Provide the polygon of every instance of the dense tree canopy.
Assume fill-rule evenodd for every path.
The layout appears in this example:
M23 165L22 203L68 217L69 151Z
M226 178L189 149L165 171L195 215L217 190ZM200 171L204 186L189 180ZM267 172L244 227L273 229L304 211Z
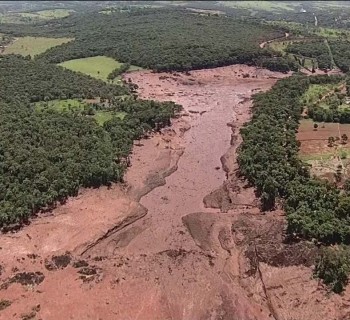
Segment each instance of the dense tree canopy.
M131 97L125 101L117 97L121 94L125 95L129 91L124 87L110 85L82 74L78 74L58 66L11 55L0 59L0 191L0 226L25 220L32 214L45 207L53 205L58 201L63 201L70 195L75 195L80 187L97 186L120 180L126 167L124 159L128 157L134 140L153 128L159 129L169 124L171 118L180 108L173 103L158 103L151 101L135 100ZM31 102L55 99L106 97L109 102L105 107L112 116L102 127L92 118L76 111L60 112L48 108L36 109ZM125 112L127 116L122 120L113 116L117 112Z
M37 59L53 63L58 63L67 60L99 55L107 55L123 62L160 71L196 69L242 63L255 64L257 59L261 60L264 56L271 59L275 53L259 47L259 43L274 38L284 36L284 32L273 27L251 22L245 22L225 16L204 16L184 10L150 9L144 9L127 12L112 12L108 15L99 13L75 15L52 22L46 25L41 24L24 29L13 26L0 26L0 31L11 32L17 35L25 34L46 36L67 36L75 39L75 41L52 48L37 57ZM286 65L283 58L274 60L274 70L281 62L283 71Z
M311 178L307 168L298 158L297 154L299 145L296 139L296 135L302 110L301 97L311 83L326 83L339 82L340 76L325 76L307 77L295 76L279 81L269 92L257 95L254 100L254 114L251 122L242 129L243 142L240 148L238 161L239 161L241 173L256 187L261 196L263 208L268 209L273 207L277 198L285 199L284 203L288 221L288 232L309 239L315 238L324 243L341 242L350 243L350 225L348 217L348 211L344 210L347 203L346 196L340 195L338 190L329 184Z
M93 98L98 96L106 98L112 96L126 94L127 90L123 86L108 85L101 81L88 76L71 71L55 65L38 61L34 61L20 56L9 55L0 58L0 78L1 82L0 91L0 100L6 101L23 100L32 102L57 99L82 98Z

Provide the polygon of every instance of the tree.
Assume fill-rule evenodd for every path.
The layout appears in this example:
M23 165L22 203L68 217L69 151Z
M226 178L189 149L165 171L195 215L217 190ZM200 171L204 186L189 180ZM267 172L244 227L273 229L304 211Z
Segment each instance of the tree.
M341 138L341 142L342 144L346 144L348 140L348 136L344 133L345 134L342 134Z
M329 147L333 147L335 142L335 138L332 136L331 135L328 139L328 145Z
M324 282L330 289L336 293L341 293L344 289L348 282L348 277L350 270L350 265L349 252L347 248L343 247L337 248L323 248L320 255L317 259L314 272L317 277L321 278Z
M318 125L317 123L314 123L313 128L314 126L314 131L317 131Z

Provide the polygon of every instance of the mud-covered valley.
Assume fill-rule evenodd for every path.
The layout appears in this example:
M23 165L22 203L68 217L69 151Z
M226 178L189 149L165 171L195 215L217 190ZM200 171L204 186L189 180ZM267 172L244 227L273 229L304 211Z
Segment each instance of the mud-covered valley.
M282 210L261 214L253 189L237 176L236 152L241 140L239 130L250 118L253 93L269 90L275 82L286 75L243 65L179 73L155 73L142 71L126 74L138 87L139 98L175 102L183 106L183 110L167 129L135 143L125 183L97 189L82 190L77 198L71 198L52 212L41 215L20 231L1 235L0 275L1 279L0 300L7 302L0 315L1 319L136 319L145 320L264 319L288 320L305 319L350 319L350 303L348 290L341 296L328 294L325 288L312 278L312 264L317 250L304 243L283 243L285 223Z

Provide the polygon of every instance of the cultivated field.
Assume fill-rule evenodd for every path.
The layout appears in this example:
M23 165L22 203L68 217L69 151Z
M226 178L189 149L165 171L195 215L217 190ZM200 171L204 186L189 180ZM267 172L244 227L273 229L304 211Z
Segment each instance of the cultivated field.
M341 142L341 137L344 133L350 138L350 124L328 123L318 123L318 127L316 131L314 128L314 122L311 120L302 120L299 129L297 136L297 140L301 142L299 154L301 159L311 165L311 173L321 177L323 177L333 182L335 181L335 175L338 170L344 178L349 177L350 175L350 142L344 143ZM335 137L335 142L330 145L328 139L330 137Z
M22 37L15 40L12 44L5 48L4 54L19 54L25 56L30 55L32 58L36 55L44 52L50 48L56 46L66 43L73 39L67 38L56 38L34 37Z

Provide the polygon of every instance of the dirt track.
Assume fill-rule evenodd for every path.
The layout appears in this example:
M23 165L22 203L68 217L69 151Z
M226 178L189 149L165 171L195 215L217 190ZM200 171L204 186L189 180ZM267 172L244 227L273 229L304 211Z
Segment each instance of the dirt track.
M254 319L300 320L339 319L347 312L346 299L335 296L326 299L324 290L311 277L310 263L314 252L306 247L298 248L281 243L284 220L280 211L264 216L259 214L253 190L236 177L236 149L240 142L239 129L249 118L252 93L269 88L283 75L240 65L229 67L191 72L192 75L137 72L130 75L132 81L138 84L140 97L161 100L172 100L183 105L185 109L181 117L173 121L173 126L134 147L131 167L126 176L127 185L82 191L78 198L72 198L48 217L41 217L16 234L1 235L1 275L0 300L5 299L13 303L0 312L0 319L20 319L23 314L38 319L123 319L159 320ZM295 255L303 250L306 254Z

